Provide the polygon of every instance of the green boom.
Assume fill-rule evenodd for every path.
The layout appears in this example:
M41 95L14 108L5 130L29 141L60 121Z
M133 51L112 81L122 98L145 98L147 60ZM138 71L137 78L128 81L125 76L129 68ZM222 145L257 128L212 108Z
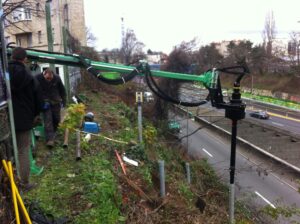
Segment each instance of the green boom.
M83 66L78 57L78 55L63 54L59 53L42 51L28 50L27 48L27 58L32 61L64 65L78 67L83 67ZM153 76L160 77L175 79L191 81L197 81L202 83L206 88L211 87L215 79L216 73L214 72L206 72L201 75L190 74L178 73L162 71L152 70L151 72ZM89 59L85 59L87 63L95 69L101 71L114 72L125 73L123 74L129 73L135 69L135 67L118 64L114 64L101 62L97 61L93 61ZM11 55L12 48L8 47L7 50L8 55ZM142 72L137 75L144 75Z

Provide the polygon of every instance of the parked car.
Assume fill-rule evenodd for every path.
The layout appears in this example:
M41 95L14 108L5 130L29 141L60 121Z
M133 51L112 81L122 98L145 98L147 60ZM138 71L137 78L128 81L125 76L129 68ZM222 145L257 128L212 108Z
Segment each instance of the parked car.
M253 111L255 112L251 112L249 115L252 117L260 119L265 119L265 120L269 119L270 116L269 115L266 111Z

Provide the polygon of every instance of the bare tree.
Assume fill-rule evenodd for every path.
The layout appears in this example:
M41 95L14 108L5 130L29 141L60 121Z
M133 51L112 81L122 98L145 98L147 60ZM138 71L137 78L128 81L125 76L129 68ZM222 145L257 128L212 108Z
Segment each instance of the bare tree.
M183 42L175 47L174 47L173 51L169 54L167 62L162 68L162 70L173 72L185 73L189 73L191 69L191 65L195 62L194 59L194 51L196 44L195 38L194 40L187 42ZM159 86L161 90L165 93L170 96L174 99L180 100L179 93L180 84L184 82L180 80L161 78L159 80ZM167 119L168 113L169 103L158 98L155 102L154 120L157 124L159 119L161 121Z
M90 28L86 27L86 35L87 45L90 46L94 47L97 40L96 36L92 33Z
M134 63L134 62L144 58L145 56L145 54L143 52L143 47L145 46L142 42L138 41L135 34L133 30L129 29L128 29L125 34L122 41L122 45L120 51L121 55L121 60L122 60L124 64L130 64Z
M23 13L34 17L44 17L45 15L45 11L43 7L42 8L43 3L39 0L6 0L2 2L3 10L3 14L2 16L4 19L5 24L14 26L15 27L21 30L22 30L22 28L18 26L15 22L19 15Z
M223 57L217 49L215 44L213 43L209 44L211 45L207 45L200 48L196 55L197 59L197 66L198 64L197 72L200 73L207 71L207 70L217 66L222 62L223 58Z
M266 49L267 55L270 59L272 56L272 46L274 39L275 41L276 35L275 19L274 16L273 11L270 11L266 16L264 29L262 35L263 35L263 39Z
M288 53L290 60L294 66L295 64L299 65L299 56L300 38L300 33L296 32L292 32L291 34L290 32L290 40L288 44Z

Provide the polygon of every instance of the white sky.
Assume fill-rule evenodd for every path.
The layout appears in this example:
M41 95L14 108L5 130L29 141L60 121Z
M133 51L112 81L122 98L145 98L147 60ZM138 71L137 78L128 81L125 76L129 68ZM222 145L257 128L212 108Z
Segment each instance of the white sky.
M174 46L184 41L189 41L195 37L198 39L200 46L215 41L241 39L248 39L255 43L262 42L262 32L264 28L265 18L269 11L273 10L276 26L278 38L288 38L291 31L300 31L300 0L205 0L111 0L84 0L86 25L97 38L96 45L97 50L119 48L121 44L121 17L124 17L125 32L127 28L133 29L138 39L146 45L144 50L161 51L168 53L172 50Z

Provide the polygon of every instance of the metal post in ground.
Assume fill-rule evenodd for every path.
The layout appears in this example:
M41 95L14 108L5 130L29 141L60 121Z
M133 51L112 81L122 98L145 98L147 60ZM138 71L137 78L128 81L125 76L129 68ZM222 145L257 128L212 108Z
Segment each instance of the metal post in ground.
M190 165L187 161L185 164L186 169L187 183L190 184L191 182L191 178Z
M165 177L164 162L163 160L159 160L159 169L160 185L160 195L161 197L165 197Z
M69 130L67 127L65 130L64 137L63 148L67 148L68 147L69 137Z
M189 138L188 134L189 130L189 110L187 107L187 135L186 133L187 137L187 154L189 154Z
M80 139L80 131L76 131L76 158L77 162L79 160L81 160L81 154Z
M143 97L143 93L141 92L136 92L136 100L138 108L138 131L139 143L142 143L143 142L142 133L142 107Z

